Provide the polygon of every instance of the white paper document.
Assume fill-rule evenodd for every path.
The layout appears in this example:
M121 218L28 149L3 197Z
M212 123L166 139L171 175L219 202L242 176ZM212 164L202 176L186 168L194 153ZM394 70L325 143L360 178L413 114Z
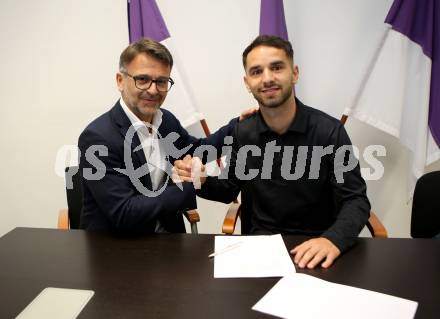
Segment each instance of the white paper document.
M15 319L73 319L77 317L85 306L94 295L94 291L88 290L57 288L48 287L43 290Z
M215 250L216 254L214 262L214 278L233 278L256 277L282 277L296 272L294 265L287 250L281 235L260 236L215 236Z
M367 290L333 283L326 281L304 274L294 274L282 278L252 309L268 314L283 318L297 318L306 319L327 318L350 319L354 318L359 319L369 319L373 318L378 319L410 319L414 318L418 303L413 301Z

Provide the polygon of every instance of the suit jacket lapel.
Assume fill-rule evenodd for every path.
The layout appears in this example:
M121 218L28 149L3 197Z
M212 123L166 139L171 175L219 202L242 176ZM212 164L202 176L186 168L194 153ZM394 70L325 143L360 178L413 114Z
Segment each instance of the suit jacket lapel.
M136 152L135 149L141 144L137 133L134 131L132 132L133 136L130 145L127 145L125 140L127 133L131 126L131 123L129 119L122 108L122 107L118 101L112 109L110 110L112 118L119 127L120 134L124 140L124 151L126 147L130 147L132 157L133 166L135 169L147 163L144 151L141 146ZM152 186L150 175L147 174L140 178L144 186L151 190Z

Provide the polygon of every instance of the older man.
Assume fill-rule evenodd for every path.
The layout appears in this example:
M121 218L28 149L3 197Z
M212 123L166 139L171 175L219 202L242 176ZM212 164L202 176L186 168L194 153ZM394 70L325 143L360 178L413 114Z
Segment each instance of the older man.
M198 145L207 144L220 149L225 136L230 134L237 120L235 119L208 138L200 140L189 135L172 113L160 107L174 83L170 76L173 63L172 56L166 47L159 43L149 39L142 39L126 47L120 56L119 71L116 75L116 81L121 97L112 108L89 124L79 137L80 161L80 169L83 176L83 206L81 218L81 227L88 230L102 230L125 234L140 234L158 232L181 232L185 231L181 211L196 208L195 188L191 184L175 185L169 177L173 162L186 154L191 154Z

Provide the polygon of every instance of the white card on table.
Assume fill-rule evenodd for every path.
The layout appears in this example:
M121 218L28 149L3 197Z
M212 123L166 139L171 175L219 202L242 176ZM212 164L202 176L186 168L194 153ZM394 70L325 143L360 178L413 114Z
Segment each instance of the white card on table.
M88 290L57 288L49 287L41 291L33 300L16 318L19 319L38 319L42 318L49 319L53 318L60 319L73 319L77 317L84 307L94 295L94 291Z

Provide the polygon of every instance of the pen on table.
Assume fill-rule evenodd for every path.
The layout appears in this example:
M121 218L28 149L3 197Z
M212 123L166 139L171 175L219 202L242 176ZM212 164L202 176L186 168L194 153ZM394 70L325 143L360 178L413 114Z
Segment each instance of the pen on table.
M224 248L214 252L209 255L208 254L208 258L211 258L223 253L227 252L236 248L242 245L243 244L242 240L241 242L239 242L229 245Z

